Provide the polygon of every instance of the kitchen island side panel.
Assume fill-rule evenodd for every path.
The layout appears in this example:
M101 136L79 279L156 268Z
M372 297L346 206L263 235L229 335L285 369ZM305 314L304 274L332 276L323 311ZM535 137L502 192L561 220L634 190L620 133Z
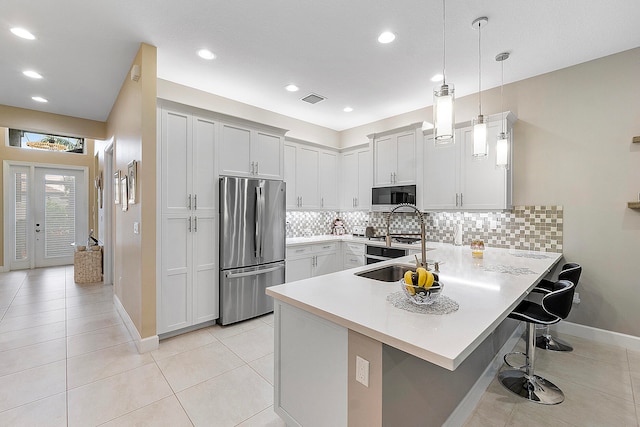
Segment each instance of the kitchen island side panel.
M507 318L471 353L459 367L452 371L433 364L390 346L383 344L382 353L382 394L382 426L411 427L415 426L426 427L443 425L479 379L503 346L516 329L519 322Z

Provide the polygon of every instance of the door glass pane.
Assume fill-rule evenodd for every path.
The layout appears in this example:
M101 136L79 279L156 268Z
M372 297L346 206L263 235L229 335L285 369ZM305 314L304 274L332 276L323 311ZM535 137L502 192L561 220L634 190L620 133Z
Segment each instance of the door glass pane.
M28 188L27 173L21 172L17 172L15 175L15 227L14 231L15 239L15 260L22 260L27 259L27 213L29 208L28 203Z
M73 248L71 245L75 240L75 220L76 186L75 177L71 176L54 174L45 174L45 258L68 256L73 256Z

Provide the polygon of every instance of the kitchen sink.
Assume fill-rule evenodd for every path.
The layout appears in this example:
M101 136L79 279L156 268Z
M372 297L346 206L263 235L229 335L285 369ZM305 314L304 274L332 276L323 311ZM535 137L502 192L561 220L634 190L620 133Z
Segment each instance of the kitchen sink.
M410 270L415 270L415 266L411 264L393 264L366 271L355 273L354 274L358 276L376 280L386 282L393 282L398 281L403 278L405 273Z

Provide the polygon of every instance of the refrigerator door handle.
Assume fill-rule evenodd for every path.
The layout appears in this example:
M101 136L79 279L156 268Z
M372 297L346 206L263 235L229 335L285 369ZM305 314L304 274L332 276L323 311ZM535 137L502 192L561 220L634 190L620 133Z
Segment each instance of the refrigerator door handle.
M263 258L264 256L264 219L266 207L265 200L265 191L263 187L260 187L260 191L259 194L260 196L258 208L259 212L260 230L260 257ZM257 161L256 164L257 166Z
M283 269L285 266L282 264L274 267L239 273L225 272L225 278L238 278L252 276L269 273Z
M260 259L263 255L263 227L264 205L264 195L263 188L258 186L256 189L256 212L255 237L254 235L255 243L255 256Z

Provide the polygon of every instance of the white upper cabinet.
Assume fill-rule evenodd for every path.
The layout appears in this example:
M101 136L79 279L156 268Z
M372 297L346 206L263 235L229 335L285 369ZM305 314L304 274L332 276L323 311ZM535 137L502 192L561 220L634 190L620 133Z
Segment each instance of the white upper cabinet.
M407 185L416 184L417 131L416 130L417 125L412 125L407 128L393 133L379 135L370 135L373 139L374 165L374 186L397 185Z
M284 174L287 185L287 209L338 209L338 189L337 185L338 165L338 152L330 150L322 149L310 144L301 142L286 141L284 149L284 157L285 161Z
M258 177L268 179L283 179L283 137L254 129L230 124L222 124L219 152L219 165L220 175Z
M371 190L373 181L371 152L369 147L349 150L341 153L341 179L339 191L341 198L340 208L343 210L369 210L371 207Z
M319 170L319 175L320 207L326 209L339 209L338 184L338 153L330 151L320 151Z
M427 210L451 209L456 210L499 210L510 209L512 204L512 164L507 168L496 166L496 154L497 136L502 130L503 123L501 114L489 116L487 137L489 150L487 157L477 158L472 157L473 141L473 127L469 125L456 129L456 144L434 145L432 136L425 136L423 208ZM511 136L515 116L511 113L505 113L504 128Z

